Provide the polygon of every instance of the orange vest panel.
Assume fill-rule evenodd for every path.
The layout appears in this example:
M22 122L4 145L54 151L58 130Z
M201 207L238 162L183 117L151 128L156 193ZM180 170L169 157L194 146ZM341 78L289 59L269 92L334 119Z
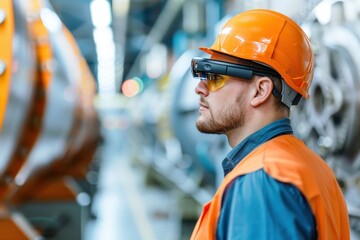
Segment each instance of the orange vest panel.
M212 200L208 203L204 205L203 211L196 225L190 240L209 240L216 239L216 231L221 208L221 204L222 196L227 186L236 178L242 175L262 169L270 176L279 181L292 184L300 190L307 200L310 206L316 221L317 229L318 239L335 240L346 240L350 239L350 234L349 219L346 204L341 190L337 182L334 174L327 163L306 146L301 140L292 135L284 135L273 139L259 146L244 158L225 178L219 187Z

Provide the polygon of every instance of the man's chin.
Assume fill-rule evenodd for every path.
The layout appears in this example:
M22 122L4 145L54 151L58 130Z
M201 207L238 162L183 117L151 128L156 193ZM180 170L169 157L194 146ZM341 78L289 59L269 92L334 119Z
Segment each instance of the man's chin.
M211 133L211 129L209 129L209 127L203 122L198 119L196 123L196 126L199 131L203 133Z
M207 124L203 122L200 122L199 119L196 123L196 126L198 130L202 133L209 134L222 134L222 132L216 131L217 130L213 128Z

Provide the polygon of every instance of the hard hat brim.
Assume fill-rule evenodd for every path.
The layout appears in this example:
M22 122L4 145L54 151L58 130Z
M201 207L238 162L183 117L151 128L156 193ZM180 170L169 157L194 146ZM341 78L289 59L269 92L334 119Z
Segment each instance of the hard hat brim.
M199 47L199 51L200 50L208 54L213 55L213 54L215 51L208 47Z

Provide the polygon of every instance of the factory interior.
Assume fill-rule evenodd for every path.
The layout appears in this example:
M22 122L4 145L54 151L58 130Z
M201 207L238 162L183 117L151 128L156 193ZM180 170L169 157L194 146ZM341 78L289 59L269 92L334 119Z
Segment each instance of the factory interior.
M262 8L275 10L288 16L298 23L310 39L315 55L315 72L309 99L292 111L291 120L294 133L325 160L334 172L344 194L348 208L352 240L360 240L360 0L69 0L0 0L0 240L182 240L189 239L204 204L211 199L223 177L222 160L231 149L224 135L204 135L196 129L195 122L199 114L199 98L194 91L197 81L191 76L190 63L192 58L205 55L197 48L211 45L222 25L235 14L251 9Z

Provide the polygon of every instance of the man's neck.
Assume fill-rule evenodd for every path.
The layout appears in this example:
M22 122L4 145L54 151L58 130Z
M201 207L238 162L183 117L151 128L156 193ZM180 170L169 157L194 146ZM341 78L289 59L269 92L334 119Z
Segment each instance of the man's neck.
M255 116L246 120L244 125L238 128L232 130L225 133L227 137L229 145L233 148L234 147L241 142L247 137L252 134L269 124L279 119L287 117L282 114L267 114L269 115L265 115Z

